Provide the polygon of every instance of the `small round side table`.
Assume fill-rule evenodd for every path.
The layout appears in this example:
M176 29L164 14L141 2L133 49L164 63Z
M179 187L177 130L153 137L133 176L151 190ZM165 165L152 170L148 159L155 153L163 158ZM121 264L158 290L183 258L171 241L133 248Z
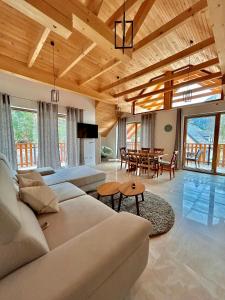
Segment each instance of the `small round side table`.
M119 186L120 198L119 200L118 211L120 211L121 204L123 199L123 195L125 198L130 197L135 197L136 202L137 214L138 215L140 215L139 210L139 204L138 197L141 196L142 200L143 201L144 201L144 197L145 185L140 182L135 182L129 181L124 183ZM135 183L135 187L134 189L132 185Z
M114 209L114 197L118 192L119 194L119 189L120 183L116 182L109 182L104 184L103 184L98 187L97 190L98 196L98 200L100 200L100 197L104 197L111 196L111 199L112 209Z

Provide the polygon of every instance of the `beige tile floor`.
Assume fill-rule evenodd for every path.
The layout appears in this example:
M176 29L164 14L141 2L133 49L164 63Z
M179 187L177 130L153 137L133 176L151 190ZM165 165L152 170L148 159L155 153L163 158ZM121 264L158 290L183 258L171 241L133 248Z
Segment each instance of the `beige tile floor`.
M169 202L174 209L176 217L175 224L170 232L162 236L150 240L150 246L149 261L145 270L132 289L127 300L202 300L217 299L221 300L225 299L225 177L219 176L215 176L186 171L178 171L174 180L170 181L167 172L157 179L141 178L127 174L124 169L120 170L119 164L117 162L100 164L98 168L105 171L107 175L107 181L116 180L122 182L132 178L136 180L142 180L148 190L161 196Z

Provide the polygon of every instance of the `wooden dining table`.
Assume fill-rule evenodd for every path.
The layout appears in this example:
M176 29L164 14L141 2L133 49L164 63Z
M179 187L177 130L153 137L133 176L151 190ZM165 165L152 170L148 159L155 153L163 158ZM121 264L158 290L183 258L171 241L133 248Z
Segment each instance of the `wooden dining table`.
M163 153L152 152L140 151L136 151L132 152L132 150L130 150L126 152L126 155L131 155L138 158L139 157L149 157L150 160L155 160L159 161L164 157L168 155L168 154L165 153L161 154ZM129 162L128 165L127 172L131 172L136 170L133 169L130 169L129 166ZM152 177L154 177L155 174L154 173Z

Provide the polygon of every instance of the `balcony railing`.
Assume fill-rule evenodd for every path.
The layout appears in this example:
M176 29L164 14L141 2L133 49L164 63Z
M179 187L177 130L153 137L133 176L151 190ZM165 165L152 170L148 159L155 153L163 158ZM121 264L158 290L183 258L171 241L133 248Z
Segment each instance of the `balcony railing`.
M200 149L202 150L201 157L200 155L199 162L202 163L210 165L212 163L213 155L213 144L202 144L190 143L186 143L186 153L190 152L191 153L196 154L197 150ZM225 144L220 144L218 145L217 162L217 167L225 167Z
M20 169L27 168L34 168L37 166L38 152L38 144L34 143L16 143L17 159L18 168ZM66 155L66 147L65 143L59 143L59 145L60 161L62 166L65 165Z

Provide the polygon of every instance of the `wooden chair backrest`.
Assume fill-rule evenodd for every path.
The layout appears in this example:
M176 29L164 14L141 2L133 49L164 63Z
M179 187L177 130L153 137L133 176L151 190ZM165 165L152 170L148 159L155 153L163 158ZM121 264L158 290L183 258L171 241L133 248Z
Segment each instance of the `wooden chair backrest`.
M177 159L178 151L174 151L171 159L171 166L175 166L177 161Z
M124 158L126 155L126 147L121 147L120 150L120 154L121 158Z
M164 153L164 149L162 148L154 148L154 153L161 154L163 154Z

